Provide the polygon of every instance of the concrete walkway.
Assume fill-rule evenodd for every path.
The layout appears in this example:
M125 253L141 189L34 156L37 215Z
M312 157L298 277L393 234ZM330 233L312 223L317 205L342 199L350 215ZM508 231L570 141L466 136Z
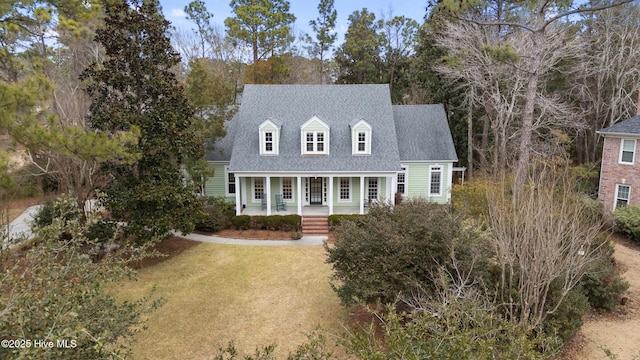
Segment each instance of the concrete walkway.
M240 239L228 238L190 233L192 234L184 235L177 234L175 235L194 241L221 244L223 244L257 246L298 246L321 245L327 240L327 236L304 236L298 240L256 240Z
M6 246L11 244L20 239L25 238L31 238L33 234L30 228L30 224L34 216L37 212L40 209L41 205L35 205L29 207L19 216L9 224L8 230L4 229L7 233L7 243L2 246Z

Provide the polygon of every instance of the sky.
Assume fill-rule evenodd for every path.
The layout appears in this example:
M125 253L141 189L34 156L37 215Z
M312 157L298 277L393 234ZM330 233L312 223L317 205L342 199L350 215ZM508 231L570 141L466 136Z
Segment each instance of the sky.
M334 6L337 12L336 30L339 35L335 45L340 44L347 29L349 15L355 11L365 8L374 13L378 19L381 14L388 14L391 9L392 16L405 16L415 20L422 25L426 6L428 0L334 0ZM310 20L316 19L318 15L317 6L320 0L289 0L291 13L297 17L294 27L296 33L302 31L314 36L313 32L308 24ZM164 15L176 28L186 30L195 26L186 19L183 9L192 0L160 0ZM207 10L214 14L213 23L224 28L224 19L231 16L230 0L204 0Z

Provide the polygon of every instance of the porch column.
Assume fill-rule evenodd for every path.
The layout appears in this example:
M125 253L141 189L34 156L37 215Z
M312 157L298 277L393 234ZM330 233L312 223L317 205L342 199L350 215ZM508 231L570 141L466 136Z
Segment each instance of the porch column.
M241 191L240 177L238 175L234 175L236 187L235 191L236 211L236 215L241 215L242 209L241 195L240 191Z
M271 178L270 176L266 176L265 187L265 192L266 198L267 216L271 216Z
M248 180L247 177L241 177L241 183L239 184L241 193L242 205L246 205L248 203L247 200L247 194L251 191L248 184Z
M365 177L364 176L360 176L360 197L359 212L360 214L364 214L364 203L365 185L364 181Z
M302 186L301 176L297 176L297 214L301 216L302 216L302 195L303 191Z
M396 182L397 180L397 176L398 175L389 177L389 181L391 185L390 194L390 204L393 206L395 206L395 194L397 190L397 186Z
M328 190L329 194L328 193L329 200L328 198L329 215L333 215L333 200L334 182L334 178L335 177L331 176L329 178L329 186Z

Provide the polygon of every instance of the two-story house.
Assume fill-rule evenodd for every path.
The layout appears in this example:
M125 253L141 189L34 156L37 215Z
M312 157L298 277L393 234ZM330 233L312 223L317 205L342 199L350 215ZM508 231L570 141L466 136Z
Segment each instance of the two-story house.
M640 114L629 119L615 124L596 133L603 135L604 141L598 198L604 205L604 213L610 213L619 206L629 205L640 206L640 165L638 161L638 139L640 139Z
M422 105L392 106L388 85L246 85L238 113L227 125L227 135L215 143L215 148L207 153L206 160L216 170L206 183L205 192L207 196L224 196L236 205L236 214L273 214L283 210L282 202L287 213L304 214L364 213L371 202L384 201L394 204L396 193L411 197L424 197L436 202L446 203L450 200L453 164L458 161L443 105Z

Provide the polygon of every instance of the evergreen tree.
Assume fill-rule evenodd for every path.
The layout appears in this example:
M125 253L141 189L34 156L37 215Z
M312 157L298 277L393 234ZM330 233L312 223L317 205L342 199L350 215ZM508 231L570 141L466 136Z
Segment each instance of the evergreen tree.
M340 75L337 82L354 84L375 83L381 83L381 67L382 61L380 55L382 47L384 43L384 36L378 33L381 25L377 22L374 14L363 8L362 11L356 11L349 16L349 26L345 37L345 41L336 52L336 61L340 69Z
M323 85L324 83L324 53L330 50L337 37L337 33L335 31L335 26L337 15L337 13L334 7L334 0L320 0L318 7L319 15L316 20L311 20L309 23L316 35L317 42L315 42L320 59L320 80Z
M253 60L254 65L259 60L264 60L266 57L276 55L276 50L283 48L291 41L291 26L297 18L289 12L289 2L285 0L232 0L230 4L235 17L226 18L225 23L229 37L252 48Z
M135 130L139 132L138 140L131 150L139 155L139 159L132 165L122 163L115 160L108 162L102 169L111 179L101 190L99 198L114 218L127 223L127 234L134 235L140 242L167 235L173 229L190 232L202 211L202 204L194 190L196 185L187 179L184 165L198 161L204 154L204 137L197 119L171 69L180 61L179 55L172 49L167 35L169 24L159 12L158 2L151 0L107 0L105 4L105 26L97 31L96 40L104 46L106 57L104 63L94 63L83 73L83 77L88 83L87 90L92 99L91 112L87 122L98 132L109 134ZM202 179L198 174L191 174L190 179Z

